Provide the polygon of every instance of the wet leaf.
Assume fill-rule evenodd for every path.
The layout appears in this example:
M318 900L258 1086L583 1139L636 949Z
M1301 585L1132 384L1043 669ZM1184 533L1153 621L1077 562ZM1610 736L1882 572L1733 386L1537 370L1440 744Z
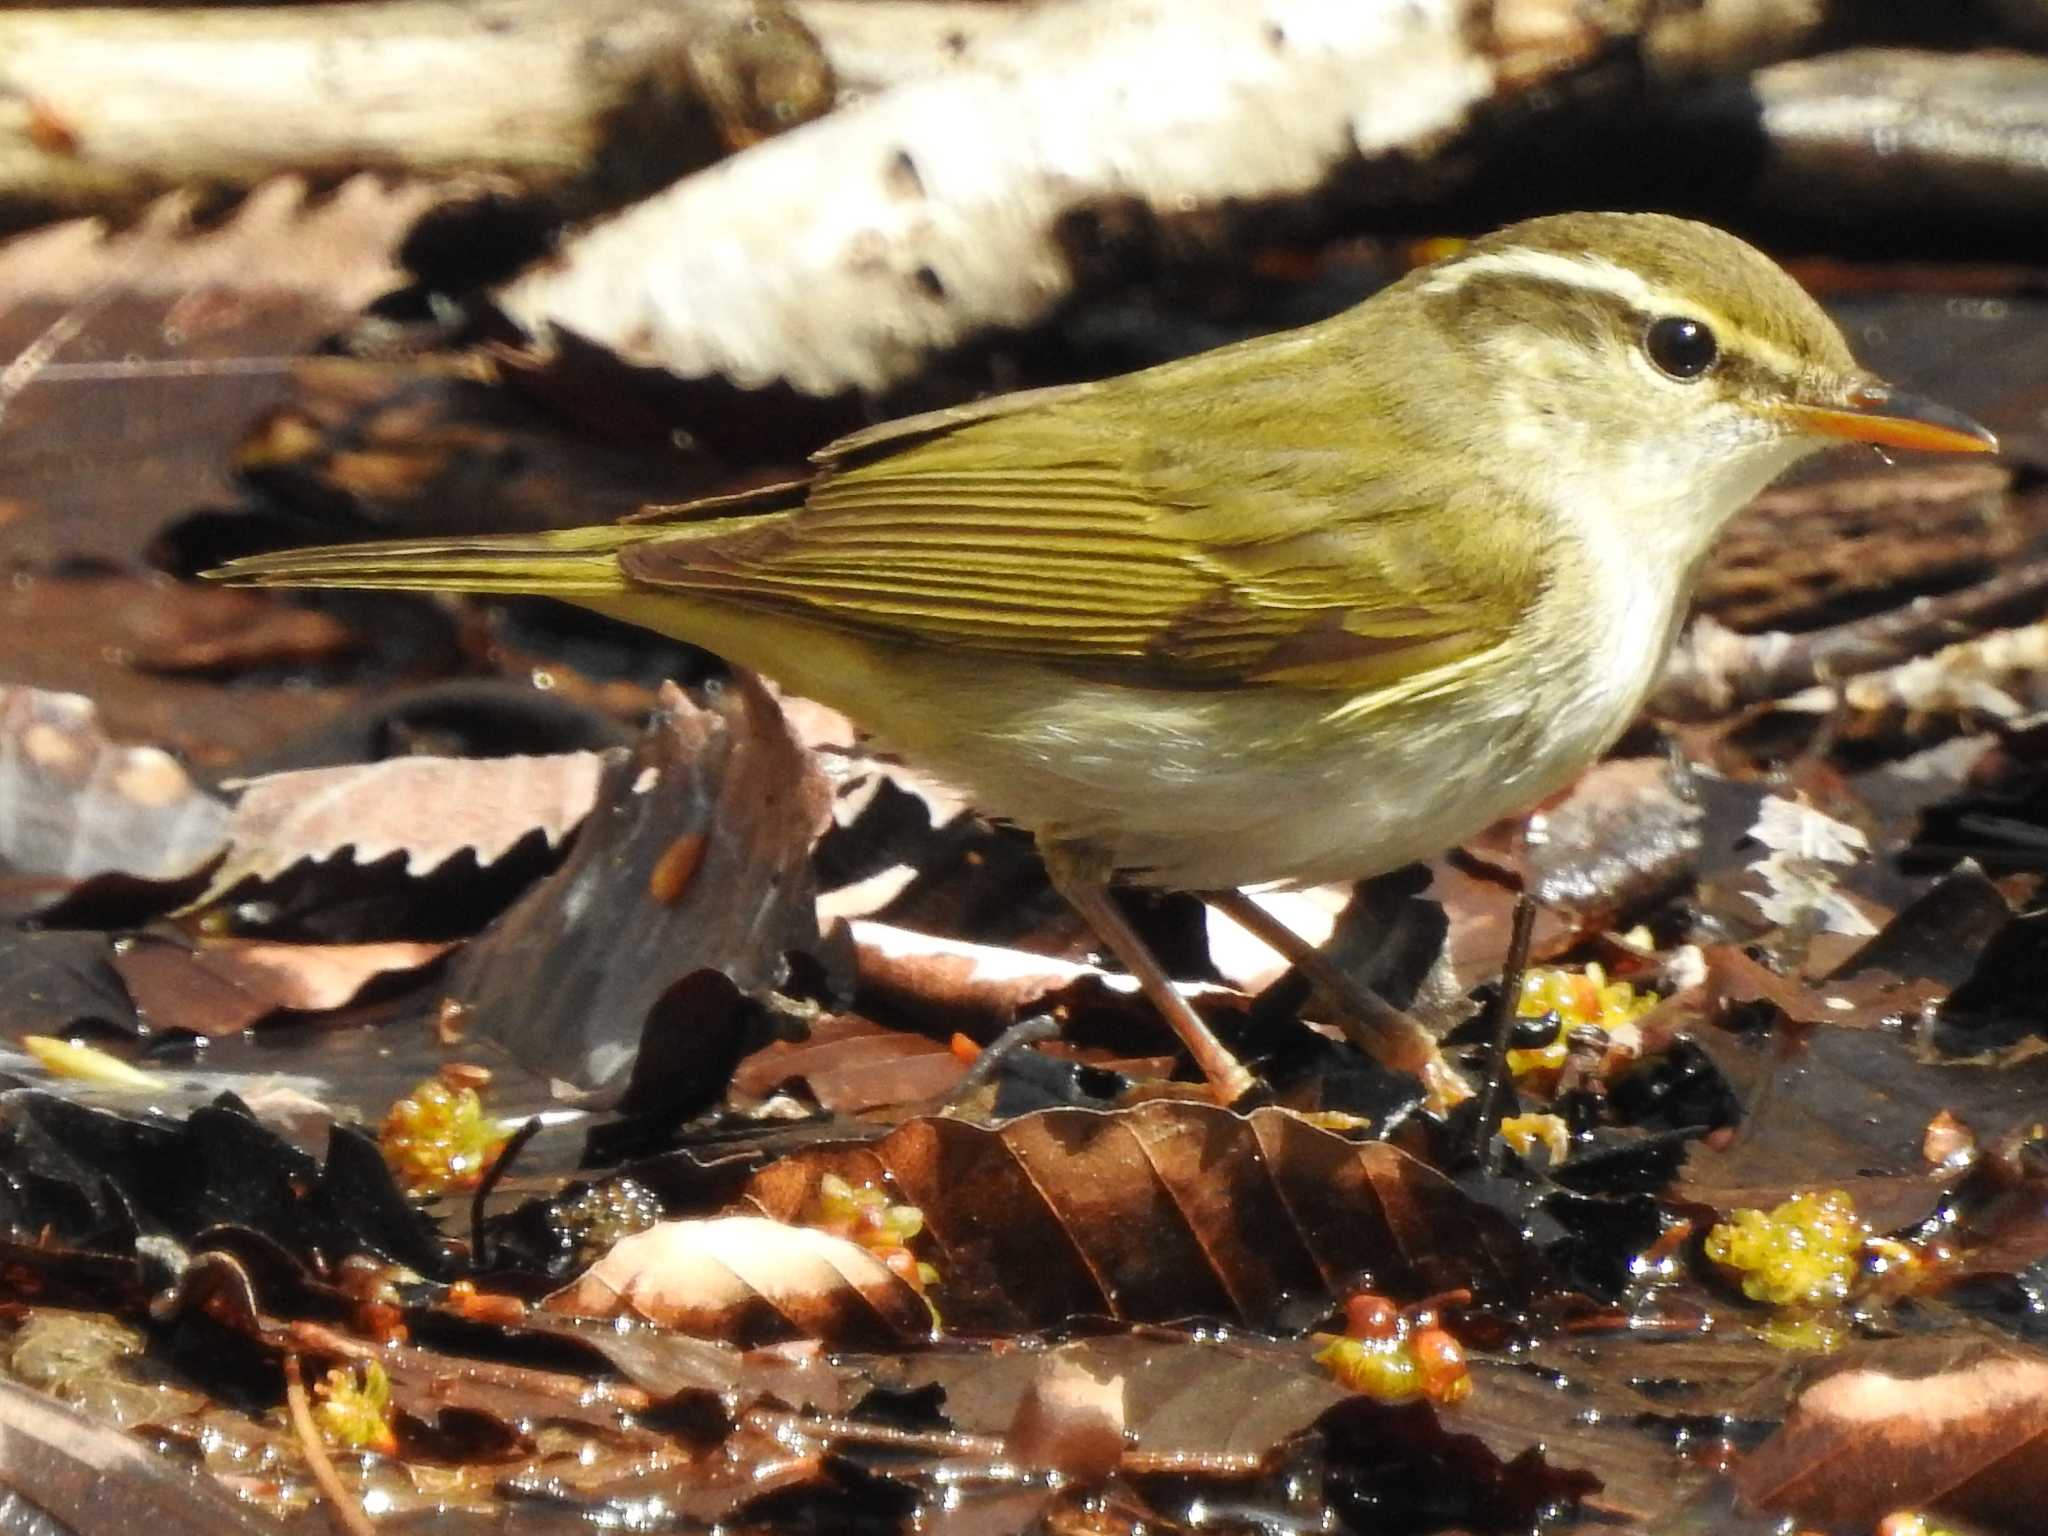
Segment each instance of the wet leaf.
M989 1129L949 1119L912 1119L873 1144L812 1147L786 1157L755 1175L747 1192L769 1214L790 1220L803 1210L823 1174L835 1171L856 1185L883 1184L924 1214L924 1235L911 1246L941 1272L936 1301L949 1328L979 1330L1052 1325L1078 1315L1149 1321L1204 1316L1271 1325L1284 1307L1365 1286L1409 1300L1467 1285L1484 1298L1532 1298L1552 1282L1528 1238L1499 1213L1470 1199L1441 1174L1390 1145L1349 1141L1282 1110L1262 1109L1247 1117L1196 1103L1157 1101L1120 1111L1048 1110Z
M420 970L447 952L448 944L396 942L354 945L325 945L230 941L189 949L173 943L145 938L123 943L113 961L147 1031L178 1030L204 1036L233 1034L281 1011L324 1012L350 1004L380 977Z
M195 1111L184 1119L111 1113L26 1089L0 1098L0 1167L16 1185L15 1208L6 1214L34 1236L82 1245L106 1241L124 1228L188 1240L221 1224L251 1229L305 1259L332 1263L353 1253L374 1253L429 1275L441 1273L447 1263L424 1219L399 1193L373 1143L358 1130L335 1126L324 1162L302 1152L230 1099Z
M734 1216L708 1220L666 1222L623 1240L573 1284L547 1299L552 1310L594 1318L628 1317L699 1336L750 1345L780 1339L816 1339L835 1344L896 1342L925 1337L933 1321L922 1297L864 1247L831 1234L756 1217Z
M66 1035L85 1025L102 1025L128 1032L139 1028L134 1008L112 964L114 948L105 934L88 932L0 930L0 975L6 979L0 990L0 1032L15 1040L25 1035Z
M1456 1529L1507 1532L1535 1529L1549 1512L1575 1508L1600 1489L1601 1479L1571 1463L1575 1445L1556 1449L1532 1435L1506 1450L1467 1430L1455 1416L1438 1414L1423 1402L1390 1407L1356 1396L1330 1410L1318 1424L1325 1457L1322 1497L1354 1529Z
M1964 1122L1984 1142L2037 1115L2048 1086L2048 1057L2003 1064L1940 1061L1884 1031L1826 1026L1807 1030L1798 1041L1731 1038L1718 1031L1701 1031L1693 1037L1733 1082L1745 1106L1741 1129L1725 1149L1694 1145L1675 1193L1725 1210L1738 1206L1770 1207L1799 1190L1842 1188L1853 1194L1859 1213L1885 1231L1923 1220L1959 1172L1930 1165L1924 1152L1928 1124L1944 1110Z
M940 1043L920 1034L887 1028L855 1014L827 1014L813 1020L802 1041L774 1041L740 1062L731 1085L740 1094L762 1099L784 1086L798 1087L829 1112L855 1113L883 1105L911 1105L933 1101L957 1086L969 1065Z
M266 682L227 687L192 676L147 671L143 659L221 643L246 626L259 625L268 603L247 592L177 583L155 574L21 574L0 589L0 671L12 683L91 698L105 732L114 739L149 743L175 753L195 769L217 771L317 726L349 707L355 696L345 688L317 689Z
M1021 1465L1048 1468L1084 1482L1099 1482L1116 1469L1125 1451L1126 1424L1125 1379L1120 1375L1098 1378L1072 1356L1046 1356L1018 1405L1005 1437L1010 1456Z
M278 1527L203 1479L196 1479L126 1431L11 1382L0 1385L0 1423L9 1445L9 1488L13 1500L35 1511L38 1519L70 1530L147 1529L164 1536L274 1536Z
M1893 1508L1936 1508L2019 1531L2033 1523L2048 1493L2048 1360L2036 1354L1994 1355L1958 1369L1909 1378L1872 1370L1844 1371L1804 1392L1784 1427L1738 1466L1735 1483L1749 1502L1814 1523L1867 1528Z
M744 679L702 708L671 687L663 693L663 711L630 755L611 760L596 791L597 808L565 863L466 948L451 969L447 991L470 1009L481 1031L533 1067L588 1088L616 1092L632 1073L648 1028L663 1038L662 1071L672 1066L692 1082L688 1093L715 1101L737 1059L735 996L772 987L787 975L786 955L820 948L807 857L827 815L827 788L759 686ZM681 872L673 849L698 838L688 871ZM692 981L704 975L731 982L723 991Z
M1313 1347L1306 1339L1278 1342L1224 1330L1198 1335L1145 1328L1122 1333L1067 1341L1042 1348L950 1348L943 1339L928 1352L861 1362L877 1379L905 1392L927 1385L942 1387L946 1420L969 1434L1004 1435L1012 1429L1029 1398L1055 1371L1073 1371L1095 1382L1121 1381L1122 1414L1132 1451L1160 1463L1176 1457L1242 1473L1263 1465L1281 1444L1350 1394L1312 1361Z

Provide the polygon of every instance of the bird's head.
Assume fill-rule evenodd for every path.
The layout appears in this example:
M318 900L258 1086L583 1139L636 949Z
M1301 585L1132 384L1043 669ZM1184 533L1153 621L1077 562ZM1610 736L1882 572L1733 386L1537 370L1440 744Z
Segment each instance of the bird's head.
M1914 450L1985 452L1997 447L1993 435L1964 415L1893 387L1858 364L1836 323L1780 266L1732 235L1699 223L1659 215L1583 213L1533 219L1478 240L1403 284L1418 320L1458 362L1456 395L1439 395L1438 411L1465 417L1445 424L1470 452L1495 451L1511 474L1556 477L1564 495L1614 490L1598 498L1614 506L1666 506L1712 531L1782 469L1826 445L1847 442Z

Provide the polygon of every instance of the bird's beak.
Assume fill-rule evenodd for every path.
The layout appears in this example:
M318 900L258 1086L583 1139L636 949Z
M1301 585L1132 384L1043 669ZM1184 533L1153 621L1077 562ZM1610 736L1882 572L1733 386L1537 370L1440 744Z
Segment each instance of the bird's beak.
M1902 449L1941 452L1994 453L1999 445L1993 434L1968 416L1921 397L1895 390L1881 383L1863 383L1849 390L1846 406L1795 404L1785 410L1798 429L1823 437Z

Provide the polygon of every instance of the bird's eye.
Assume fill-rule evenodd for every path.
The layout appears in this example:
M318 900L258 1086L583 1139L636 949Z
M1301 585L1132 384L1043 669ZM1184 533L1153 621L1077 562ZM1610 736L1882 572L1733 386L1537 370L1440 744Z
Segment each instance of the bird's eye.
M1673 316L1658 319L1649 326L1644 339L1644 347L1650 359L1659 370L1676 380L1691 380L1703 376L1718 361L1719 349L1713 331L1697 320Z

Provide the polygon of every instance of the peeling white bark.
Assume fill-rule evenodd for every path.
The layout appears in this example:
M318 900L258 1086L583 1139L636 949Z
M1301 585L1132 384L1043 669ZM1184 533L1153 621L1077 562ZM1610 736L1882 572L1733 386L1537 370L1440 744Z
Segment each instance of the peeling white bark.
M632 363L756 388L782 382L810 395L880 390L914 375L933 355L991 329L1028 327L1054 311L1076 285L1061 228L1094 208L1142 209L1161 219L1237 204L1304 203L1365 161L1425 159L1463 130L1473 109L1571 71L1623 39L1639 41L1653 68L1678 76L1793 46L1817 20L1820 0L1646 0L1599 10L1556 0L1056 0L962 46L954 68L922 76L715 166L591 227L498 294L502 309L544 344L555 329L573 332Z

